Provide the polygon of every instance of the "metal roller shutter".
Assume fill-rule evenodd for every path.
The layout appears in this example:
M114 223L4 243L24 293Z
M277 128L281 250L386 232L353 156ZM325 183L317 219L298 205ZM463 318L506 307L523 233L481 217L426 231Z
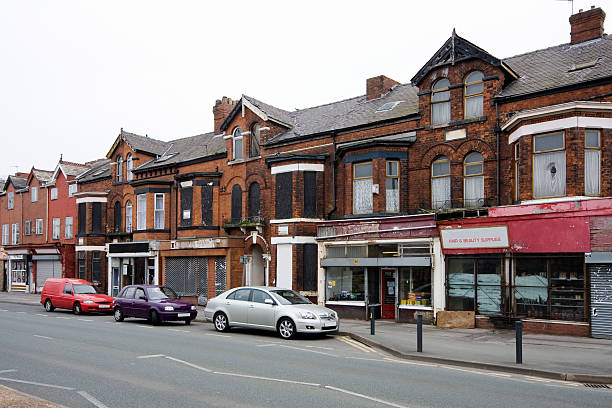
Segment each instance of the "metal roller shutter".
M36 286L36 290L39 294L41 292L45 282L49 278L61 278L62 269L60 261L49 261L37 260Z
M167 257L165 260L165 279L166 285L174 290L178 295L185 296L195 296L207 293L207 276L208 272L207 263L207 258L203 257Z
M595 338L612 339L612 264L591 264L589 267L591 282L591 335Z

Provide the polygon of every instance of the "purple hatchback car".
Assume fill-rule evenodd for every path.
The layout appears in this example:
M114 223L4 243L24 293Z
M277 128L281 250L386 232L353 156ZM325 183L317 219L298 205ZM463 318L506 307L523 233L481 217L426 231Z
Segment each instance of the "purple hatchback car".
M131 285L123 288L119 294L115 299L114 306L114 318L118 323L127 317L132 317L149 319L154 326L162 321L184 321L188 326L197 314L196 307L190 303L179 299L179 297L173 290L166 286L150 285Z

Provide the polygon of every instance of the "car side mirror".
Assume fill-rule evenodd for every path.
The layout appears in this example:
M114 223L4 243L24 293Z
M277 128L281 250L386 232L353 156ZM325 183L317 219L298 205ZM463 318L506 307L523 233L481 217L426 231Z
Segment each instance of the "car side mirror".
M264 301L265 305L266 304L274 305L275 304L273 300L268 298L267 297Z

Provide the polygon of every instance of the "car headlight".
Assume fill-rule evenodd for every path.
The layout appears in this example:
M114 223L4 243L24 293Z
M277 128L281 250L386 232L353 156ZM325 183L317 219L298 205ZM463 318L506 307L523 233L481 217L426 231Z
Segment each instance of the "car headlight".
M166 311L173 311L174 309L174 307L172 306L165 306L164 309Z
M192 305L191 308L192 312L194 310L196 310L196 306Z
M82 303L87 304L92 304L95 303L91 300L86 300Z
M314 313L310 312L300 312L300 314L301 318L306 319L316 319L316 315Z

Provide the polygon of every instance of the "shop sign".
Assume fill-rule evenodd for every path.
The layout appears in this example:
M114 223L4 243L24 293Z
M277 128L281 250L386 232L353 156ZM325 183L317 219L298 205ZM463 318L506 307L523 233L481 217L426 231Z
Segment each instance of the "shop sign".
M470 249L493 248L505 248L509 247L509 242L507 226L493 226L491 227L463 228L449 229L440 229L441 235L443 249Z

